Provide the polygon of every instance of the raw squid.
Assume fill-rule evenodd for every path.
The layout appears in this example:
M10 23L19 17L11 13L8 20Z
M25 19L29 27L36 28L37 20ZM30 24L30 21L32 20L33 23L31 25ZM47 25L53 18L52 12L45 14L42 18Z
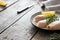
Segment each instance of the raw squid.
M46 20L42 20L37 23L37 27L41 28L45 28L47 24L46 25Z
M36 23L40 21L41 20L45 19L44 15L36 15L38 16L34 17L34 22L36 22Z
M47 27L48 30L60 30L60 20L56 21L55 21L49 24Z

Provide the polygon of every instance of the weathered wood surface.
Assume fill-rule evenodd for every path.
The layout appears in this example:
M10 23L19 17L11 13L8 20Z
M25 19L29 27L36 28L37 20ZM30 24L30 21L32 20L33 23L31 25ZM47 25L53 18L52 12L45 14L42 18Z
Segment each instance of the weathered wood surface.
M0 11L3 11L4 10L15 3L20 0L2 0L4 1L8 4L7 5L6 7L1 7L0 5Z
M34 40L47 40L49 36L49 32L48 32L45 30L39 29L39 30L36 35L31 39Z
M46 6L50 6L53 5L51 6L56 5L60 4L60 0L46 0L48 1L44 2L46 5Z
M5 31L1 34L0 35L0 40L30 40L33 35L39 30L31 24L30 19L32 15L41 10L41 9L39 5L35 5L32 10L23 16L20 20L10 27Z
M36 5L22 13L17 15L16 11L17 12L17 10L20 10L23 9L24 7L27 7L30 4L30 2L27 3L27 2L26 2L27 0L24 1L24 0L20 0L13 5L9 7L8 5L8 8L1 12L0 12L0 33L1 33L0 35L0 40L47 40L48 37L50 33L50 31L42 30L35 27L31 24L30 19L32 15L35 14L36 12L41 11L41 9L39 5ZM52 2L52 4L49 4L47 3L48 5L47 5L48 6L48 5L55 5L55 3ZM58 1L56 5L60 3ZM49 8L53 10L52 8ZM60 7L59 7L58 10ZM3 33L2 33L3 30ZM32 4L32 2L31 3ZM56 0L55 0L56 1ZM50 1L51 2L51 1ZM24 3L25 2L25 3ZM5 29L6 29L6 30ZM5 31L4 31L5 30Z
M24 15L33 8L31 8L26 11L20 14L19 15L17 14L17 10L23 9L24 7L27 7L28 4L30 4L30 3L27 3L27 4L26 3L24 3L22 1L20 1L9 7L9 8L7 8L7 9L1 12L0 12L0 34L3 30L5 30L8 26L10 26L16 22L17 21ZM22 5L21 4L26 4L24 6ZM22 3L20 4L20 3ZM25 2L26 2L26 1ZM17 5L17 6L16 6Z
M39 29L39 30L36 34L32 39L33 40L48 40L48 38L49 38L51 34L56 33L60 33L60 30L56 31L45 30L43 29Z

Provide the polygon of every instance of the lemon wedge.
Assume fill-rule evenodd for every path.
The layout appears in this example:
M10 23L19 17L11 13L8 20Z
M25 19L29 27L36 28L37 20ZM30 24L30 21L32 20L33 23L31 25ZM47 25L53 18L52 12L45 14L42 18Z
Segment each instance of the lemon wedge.
M4 1L0 0L0 6L6 6L8 4Z
M40 13L42 13L42 15L44 15L45 17L49 17L55 15L55 11L45 11Z

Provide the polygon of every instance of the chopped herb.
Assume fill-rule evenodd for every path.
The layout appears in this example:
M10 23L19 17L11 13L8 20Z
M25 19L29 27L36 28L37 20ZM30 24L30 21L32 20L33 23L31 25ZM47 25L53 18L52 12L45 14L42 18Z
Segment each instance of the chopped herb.
M52 15L54 16L46 17L47 22L46 20L47 25L48 24L57 20L59 20L56 15Z
M54 34L50 34L48 40L60 40L60 34L56 33L52 33Z

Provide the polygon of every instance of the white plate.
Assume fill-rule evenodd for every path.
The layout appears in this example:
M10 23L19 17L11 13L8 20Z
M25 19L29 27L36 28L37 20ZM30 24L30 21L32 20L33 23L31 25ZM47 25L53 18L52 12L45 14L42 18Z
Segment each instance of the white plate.
M36 24L33 19L34 19L35 16L40 15L41 15L41 12L38 12L34 14L31 16L31 23L35 26L37 27ZM60 12L57 11L56 14L60 20ZM42 29L49 30L46 28L40 28Z

